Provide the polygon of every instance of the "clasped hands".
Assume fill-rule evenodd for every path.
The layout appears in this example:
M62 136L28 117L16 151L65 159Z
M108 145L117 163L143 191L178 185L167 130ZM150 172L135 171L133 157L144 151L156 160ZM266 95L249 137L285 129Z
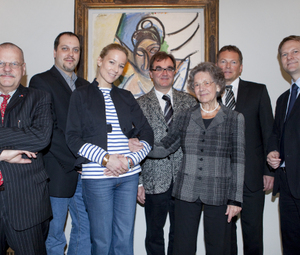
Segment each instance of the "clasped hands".
M127 158L123 155L117 154L112 154L111 156L110 154L109 160L106 165L106 169L104 171L104 175L109 176L113 176L117 177L125 173L129 170Z

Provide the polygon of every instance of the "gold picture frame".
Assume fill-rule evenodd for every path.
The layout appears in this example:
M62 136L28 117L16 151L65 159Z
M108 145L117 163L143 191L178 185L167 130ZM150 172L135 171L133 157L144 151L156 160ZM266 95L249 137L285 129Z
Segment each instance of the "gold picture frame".
M117 0L113 1L105 0L75 0L75 33L79 36L82 45L81 58L77 71L78 75L87 79L88 77L88 70L95 67L89 67L89 63L88 59L89 51L88 47L89 43L89 30L90 26L89 21L89 13L95 10L100 12L105 11L111 11L109 10L123 12L137 11L146 12L149 10L160 12L176 11L181 12L194 10L198 10L200 9L203 14L203 36L204 34L203 43L203 58L198 62L207 61L216 62L216 55L218 51L218 32L219 26L218 22L219 16L219 0L174 0L176 1L168 0L153 0L149 4L142 0Z

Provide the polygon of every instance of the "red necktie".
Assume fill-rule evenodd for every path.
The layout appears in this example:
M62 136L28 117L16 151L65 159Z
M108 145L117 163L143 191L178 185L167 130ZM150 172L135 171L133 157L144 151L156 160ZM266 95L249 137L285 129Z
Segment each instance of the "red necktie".
M8 100L10 97L10 95L6 95L2 94L0 96L3 97L3 101L1 105L1 111L2 123L3 125L5 111L7 106Z
M3 101L1 105L1 113L2 123L3 125L5 111L7 106L8 100L10 97L10 95L6 95L2 94L0 96L3 97ZM3 177L1 171L0 172L0 187L3 183Z

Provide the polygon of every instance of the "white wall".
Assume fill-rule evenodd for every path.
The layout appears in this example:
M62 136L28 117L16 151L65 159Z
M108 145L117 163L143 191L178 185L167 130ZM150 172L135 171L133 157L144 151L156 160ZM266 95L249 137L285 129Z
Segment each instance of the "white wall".
M242 75L243 79L259 82L267 84L273 107L275 107L276 100L281 93L290 87L284 78L277 59L277 47L282 38L291 34L299 34L299 20L300 0L220 0L219 28L220 34L219 45L232 44L237 45L242 51L244 58L244 70ZM53 63L53 40L61 31L74 30L74 0L28 0L24 1L16 0L0 0L0 12L1 22L0 43L10 41L18 45L24 50L27 67L27 78L23 84L27 84L34 74L49 69ZM278 198L273 198L269 193L266 197L264 217L264 242L266 255L274 255L281 254L278 214ZM145 255L144 245L145 227L143 209L137 205L137 211L135 233L135 255ZM198 254L204 254L202 221L198 240ZM239 227L238 232L239 255L243 253ZM67 234L70 229L70 222L67 223Z

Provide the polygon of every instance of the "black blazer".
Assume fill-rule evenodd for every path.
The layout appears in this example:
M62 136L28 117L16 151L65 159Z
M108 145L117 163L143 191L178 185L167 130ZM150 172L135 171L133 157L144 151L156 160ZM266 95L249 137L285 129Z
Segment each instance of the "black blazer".
M86 158L81 157L77 154L80 148L86 143L91 143L107 150L107 133L111 131L111 126L106 124L105 103L103 95L98 86L98 84L95 80L91 85L82 87L74 91L71 97L67 123L66 137L68 146L77 157L76 165L89 162ZM129 138L137 137L141 140L145 140L151 146L153 146L154 138L152 129L134 97L129 91L121 89L113 85L110 94L116 110L122 132Z
M32 77L29 86L38 89L50 92L52 105L53 131L51 142L48 148L44 152L44 161L47 172L50 177L50 195L56 197L72 197L74 194L76 189L78 173L74 169L74 164L76 159L67 146L65 136L66 122L70 98L72 93L71 89L54 65L51 69L43 73L38 74ZM91 84L83 79L78 77L75 83L76 87L77 88L83 85Z
M272 131L273 117L272 109L270 99L265 85L246 81L240 79L238 91L236 107L235 110L243 114L245 119L245 134L246 146L245 153L246 157L245 170L245 177L244 182L248 189L254 192L263 189L263 175L273 176L273 173L269 169L266 162L267 150L267 143Z
M32 164L13 164L2 161L0 163L0 168L3 175L5 190L0 192L3 199L7 215L9 222L15 230L24 230L41 223L52 216L48 188L48 176L43 166L42 153L38 153L36 159L32 159ZM52 122L50 106L50 95L46 92L35 90L31 88L26 88L20 85L7 105L3 124L0 128L0 150L7 149L15 149L26 150L34 152L39 152L49 144L52 130Z
M284 153L287 179L288 183L291 193L296 199L300 199L300 173L299 169L300 165L300 158L299 154L300 142L300 97L298 96L286 122L284 140ZM286 109L289 96L291 90L288 90L279 97L277 101L275 113L275 119L273 127L272 135L269 141L268 152L275 151L273 150L280 151L280 145L282 136L282 132L286 113ZM279 190L279 170L275 170L275 176L273 192L274 196Z

